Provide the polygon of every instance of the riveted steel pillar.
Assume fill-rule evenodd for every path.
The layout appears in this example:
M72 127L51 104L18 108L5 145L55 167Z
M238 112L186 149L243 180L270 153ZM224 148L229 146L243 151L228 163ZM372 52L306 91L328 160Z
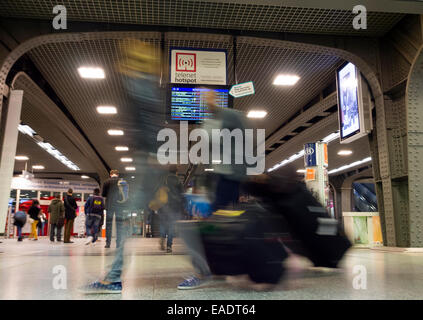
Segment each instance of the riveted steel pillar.
M410 236L410 247L423 247L423 54L421 49L411 69L408 81L406 94L407 110L407 133L408 155L408 180L409 214Z

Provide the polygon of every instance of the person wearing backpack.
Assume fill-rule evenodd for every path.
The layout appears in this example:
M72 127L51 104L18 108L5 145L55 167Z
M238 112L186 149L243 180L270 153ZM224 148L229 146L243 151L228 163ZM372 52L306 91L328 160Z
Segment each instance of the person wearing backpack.
M85 208L86 220L85 219L87 239L86 245L96 242L98 237L98 231L104 212L105 207L104 204L104 198L100 196L100 192L99 188L96 188L93 195L88 198L85 204Z
M106 204L106 243L105 248L110 248L112 235L112 228L113 216L117 217L116 218L116 247L118 247L122 241L122 229L121 227L124 221L124 211L127 207L128 193L128 185L126 181L122 179L119 179L119 170L110 170L110 178L104 183L101 196L105 198Z

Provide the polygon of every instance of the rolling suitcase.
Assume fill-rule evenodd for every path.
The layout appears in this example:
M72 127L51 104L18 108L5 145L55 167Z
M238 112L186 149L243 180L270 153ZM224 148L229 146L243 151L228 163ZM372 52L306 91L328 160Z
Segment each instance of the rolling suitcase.
M236 210L218 210L207 220L200 223L200 232L207 260L212 273L218 275L233 275L248 274L251 280L258 283L278 283L283 274L284 270L282 263L288 255L280 241L276 238L266 233L267 225L266 219L262 219L262 213L257 206L245 206Z
M288 232L292 236L291 241L284 241L284 244L295 253L305 256L311 260L315 266L328 267L335 268L346 252L351 247L351 243L343 233L338 222L334 219L331 219L326 211L307 189L303 183L276 179L271 179L269 183L263 184L249 183L246 188L254 195L259 198L262 206L274 216L273 219L279 223L272 223L273 227L277 232L284 233Z

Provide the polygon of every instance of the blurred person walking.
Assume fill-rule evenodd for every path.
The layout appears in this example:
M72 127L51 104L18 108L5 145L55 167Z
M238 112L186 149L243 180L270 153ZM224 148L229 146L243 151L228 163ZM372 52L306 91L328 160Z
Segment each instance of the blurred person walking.
M93 195L88 198L85 204L85 209L86 219L85 221L87 238L86 245L97 242L99 226L104 214L104 199L100 195L100 189L96 188Z
M58 242L62 242L61 237L62 228L64 224L65 214L65 208L63 203L60 199L60 194L57 194L53 200L51 202L48 208L48 211L50 215L50 219L49 219L51 227L50 230L50 241L53 242L55 241L55 237Z
M70 241L71 234L73 229L74 221L76 217L76 210L78 207L75 199L73 196L73 190L69 188L65 197L64 196L65 218L64 241L64 243L73 243L73 241Z
M232 207L238 202L240 185L242 181L246 180L246 167L244 159L244 154L236 154L238 149L235 145L235 139L231 139L231 145L229 150L231 162L228 164L223 164L222 159L226 156L219 145L218 149L220 158L215 160L211 156L213 172L209 177L213 181L209 184L212 186L210 191L211 210L215 211ZM205 254L204 246L202 242L201 235L197 225L194 224L186 226L181 234L184 241L189 250L196 273L197 274L187 278L178 285L178 289L193 289L201 287L208 283L212 278L210 269ZM238 111L219 107L217 101L217 97L215 92L211 90L205 94L205 100L208 110L212 114L211 118L204 121L202 128L212 137L212 131L216 129L222 130L227 128L231 133L235 128L244 131L246 124L245 116ZM241 156L244 161L237 164L236 159ZM221 142L210 139L211 144ZM209 148L212 156L213 144Z
M127 127L130 134L137 137L135 148L138 152L136 162L137 177L131 187L129 200L113 208L113 198L117 177L115 181L106 182L103 188L102 196L106 198L106 248L110 247L113 216L109 215L110 207L119 213L119 220L116 224L118 237L117 242L118 247L115 254L114 260L107 274L102 280L96 281L79 289L85 293L122 293L122 275L124 264L124 246L128 233L128 226L129 210L145 209L154 195L155 182L159 181L162 171L157 164L157 134L163 127L166 117L161 86L161 65L160 46L151 44L135 39L126 39L121 42L122 59L117 66L128 94L128 110L133 116L128 120ZM128 184L122 183L117 188L120 195L125 195L129 188Z
M40 215L41 209L38 200L34 199L31 206L28 210L28 214L31 220L29 221L32 223L31 228L31 232L30 237L35 241L39 240L38 239L37 229L37 225L40 221Z

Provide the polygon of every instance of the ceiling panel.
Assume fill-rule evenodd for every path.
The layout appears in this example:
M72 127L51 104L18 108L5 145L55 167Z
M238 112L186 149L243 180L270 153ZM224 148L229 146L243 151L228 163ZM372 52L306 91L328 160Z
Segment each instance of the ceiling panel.
M131 0L121 1L99 0L88 1L84 0L68 0L62 4L66 5L68 20L112 23L205 28L281 32L336 34L378 36L386 34L405 14L374 12L368 12L367 30L353 30L352 23L354 16L351 10L291 7L285 6L280 3L274 5L255 3L243 3L216 1L175 0ZM52 20L52 7L58 4L56 0L1 0L0 5L0 16Z

